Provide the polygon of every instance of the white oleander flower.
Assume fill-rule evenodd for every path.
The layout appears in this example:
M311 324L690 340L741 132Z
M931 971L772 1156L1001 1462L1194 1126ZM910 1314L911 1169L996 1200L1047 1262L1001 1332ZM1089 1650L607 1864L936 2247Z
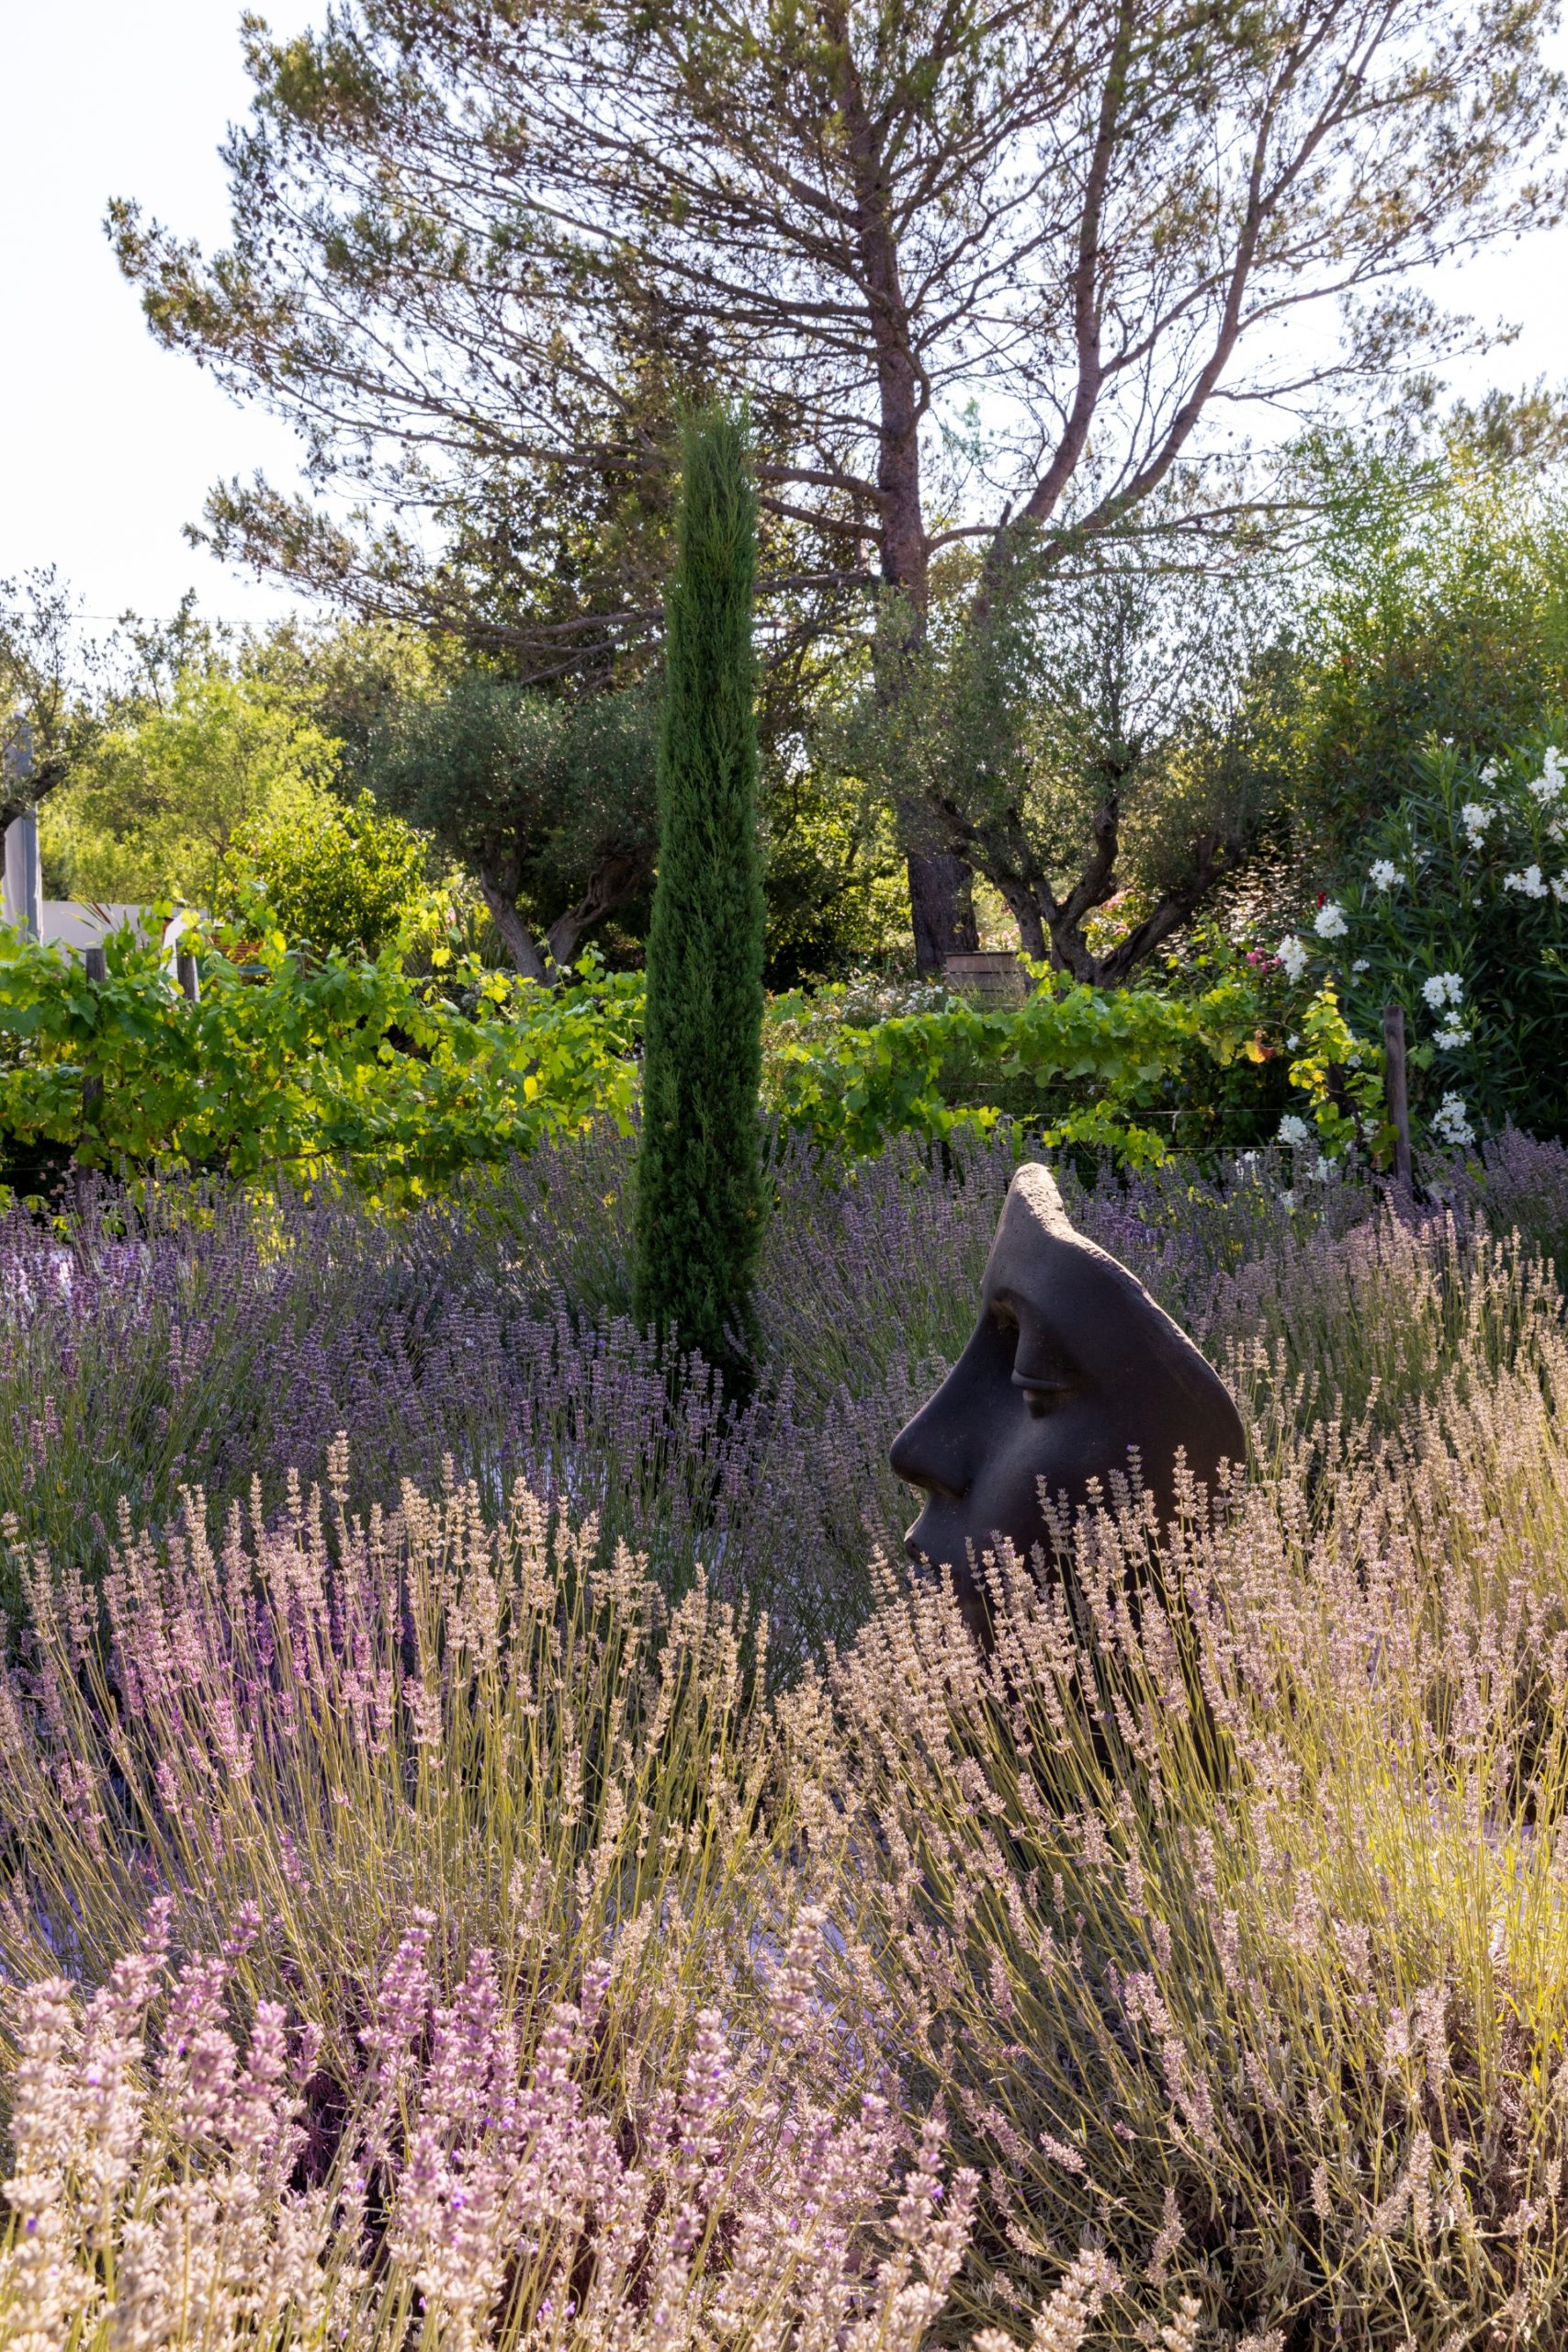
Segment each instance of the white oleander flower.
M1299 1033L1292 1033L1287 1035L1286 1041L1287 1050L1293 1052L1298 1050L1302 1042Z
M1359 975L1363 974L1371 968L1369 960L1365 958L1360 958L1354 961L1351 967L1353 975Z
M1490 784L1496 780L1500 772L1499 762L1494 757L1483 766L1479 773L1480 781L1483 784Z
M1456 1149L1474 1143L1474 1132L1469 1121L1465 1102L1458 1092L1450 1091L1446 1093L1432 1119L1433 1129L1442 1142Z
M1497 813L1495 805L1472 802L1462 805L1461 815L1471 848L1478 848L1483 844L1485 830Z
M1508 873L1504 879L1504 888L1516 891L1532 899L1545 899L1549 892L1539 865L1532 864L1522 871Z
M1544 753L1541 775L1528 786L1531 793L1543 807L1548 806L1561 796L1568 783L1568 775L1564 771L1562 754L1555 745L1550 745Z
M1551 877L1550 885L1552 896L1561 903L1568 902L1568 877L1559 876Z
M1458 1005L1462 998L1464 982L1461 975L1453 971L1445 971L1430 975L1423 984L1422 994L1428 1006L1435 1011L1441 1011L1445 1004Z
M1372 864L1370 869L1370 878L1376 888L1381 892L1387 892L1404 881L1404 873L1389 859L1379 859Z
M1295 1196L1293 1189L1284 1189L1278 1194L1280 1204L1288 1213L1293 1213L1295 1206Z
M1297 1114L1287 1113L1281 1117L1278 1131L1278 1139L1280 1144L1293 1149L1305 1148L1314 1141L1314 1131L1305 1120Z
M1328 939L1345 936L1348 927L1342 909L1337 901L1327 900L1316 912L1313 925L1319 936Z
M1472 1031L1467 1027L1461 1025L1451 1017L1434 1034L1434 1044L1441 1050L1455 1050L1468 1044L1472 1036Z
M1293 982L1298 981L1305 971L1309 960L1308 952L1300 938L1292 933L1281 940L1276 952L1288 978Z

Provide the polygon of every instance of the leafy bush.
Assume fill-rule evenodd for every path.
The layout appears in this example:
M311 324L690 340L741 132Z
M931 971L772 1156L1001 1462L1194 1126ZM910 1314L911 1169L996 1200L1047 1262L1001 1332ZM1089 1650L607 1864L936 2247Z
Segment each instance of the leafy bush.
M1373 1036L1388 1002L1404 1006L1410 1046L1412 1104L1439 1143L1457 1147L1511 1123L1548 1136L1568 1133L1568 1072L1556 1045L1568 1003L1568 775L1555 744L1538 740L1483 763L1448 745L1430 746L1417 757L1418 786L1397 800L1362 840L1354 876L1337 896L1320 899L1309 938L1288 937L1280 952L1298 971L1322 962L1331 969L1353 1026Z
M408 1201L473 1163L493 1163L603 1114L624 1125L637 1100L644 992L639 976L604 974L590 954L573 984L551 989L494 972L443 945L424 954L435 976L419 979L405 966L406 931L371 957L290 949L275 931L257 946L240 924L203 949L200 1002L187 1002L157 951L125 935L110 944L108 985L95 990L65 953L0 941L0 1136L17 1148L69 1153L81 1168L140 1173L209 1170L246 1179L346 1180L378 1197ZM1300 1134L1331 1151L1377 1125L1378 1057L1340 1018L1331 990L1299 1007L1272 978L1247 971L1226 975L1197 994L1094 990L1046 978L1018 1011L984 1012L937 992L831 989L774 1000L764 1032L763 1107L787 1133L852 1157L877 1153L902 1133L944 1147L1015 1118L1045 1142L1153 1166L1174 1143L1259 1144L1273 1136L1283 1102L1296 1102ZM1277 1036L1286 1018L1300 1019L1308 1043L1292 1059ZM89 1080L102 1087L90 1114L82 1090Z
M466 1165L529 1149L543 1135L605 1114L626 1123L634 1097L633 1047L641 987L633 980L596 975L557 992L481 970L451 967L450 984L468 986L474 1011L468 1015L406 975L396 943L372 959L302 954L271 933L257 964L242 934L202 953L199 1001L186 999L159 952L125 932L110 942L107 982L92 987L71 955L22 941L0 954L0 1135L67 1146L80 1167L127 1172L217 1170L234 1178L310 1182L339 1170L373 1193L407 1200ZM87 1080L101 1089L96 1102L84 1102Z
M375 956L423 899L429 850L421 836L399 819L380 812L371 796L363 790L350 805L329 799L286 818L251 820L237 829L224 859L224 881L234 893L242 918L259 919L264 934L280 930L289 941L318 952Z
M984 1132L1008 1113L1027 1122L1047 1146L1112 1149L1139 1166L1161 1159L1184 1114L1199 1140L1212 1137L1228 1071L1247 1070L1255 1079L1234 1106L1232 1140L1262 1140L1275 1123L1264 1066L1276 1056L1263 1035L1269 1012L1255 981L1236 976L1190 998L1130 989L1105 992L1047 977L1017 1011L985 1011L957 1000L937 998L936 1008L865 1020L853 992L825 990L776 1002L765 1038L764 1098L785 1123L850 1154L874 1152L903 1132L943 1142L961 1131Z

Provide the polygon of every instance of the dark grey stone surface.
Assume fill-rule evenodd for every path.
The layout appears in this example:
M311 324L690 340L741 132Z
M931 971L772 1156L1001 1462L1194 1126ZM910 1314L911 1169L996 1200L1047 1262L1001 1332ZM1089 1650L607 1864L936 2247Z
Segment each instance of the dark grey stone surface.
M1023 1557L1048 1541L1040 1487L1077 1507L1095 1478L1109 1497L1112 1473L1129 1474L1131 1453L1164 1522L1173 1517L1178 1453L1193 1477L1213 1488L1224 1461L1245 1464L1245 1438L1238 1412L1226 1387L1189 1339L1122 1265L1073 1229L1047 1169L1028 1163L1013 1178L987 1265L976 1329L942 1388L899 1434L890 1453L895 1471L924 1492L924 1505L907 1539L912 1555L951 1567L966 1618L982 1638L989 1634L988 1611L974 1569L982 1554L1005 1536Z

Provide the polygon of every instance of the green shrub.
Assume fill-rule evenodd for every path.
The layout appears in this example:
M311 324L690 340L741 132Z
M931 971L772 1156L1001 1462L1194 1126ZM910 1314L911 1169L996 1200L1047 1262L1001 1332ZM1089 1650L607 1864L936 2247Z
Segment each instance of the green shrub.
M593 974L568 989L550 990L496 973L447 967L472 993L471 1017L405 973L396 943L373 958L303 956L276 933L264 941L259 963L242 935L203 948L198 1001L183 996L159 951L124 931L109 942L107 981L90 986L77 959L53 948L15 941L0 956L0 1133L26 1145L63 1145L81 1167L133 1174L211 1170L242 1180L286 1179L308 1185L333 1170L387 1200L411 1200L474 1161L498 1160L602 1114L626 1124L635 1096L634 1045L641 994L637 980Z
M1568 1068L1559 1046L1568 999L1568 777L1556 744L1538 738L1485 763L1446 745L1428 745L1417 757L1418 787L1402 796L1362 838L1352 876L1279 951L1303 977L1330 973L1354 1030L1377 1035L1385 1004L1399 1003L1406 1012L1413 1112L1438 1144L1460 1148L1510 1123L1547 1137L1568 1134Z
M394 940L373 957L296 951L275 931L257 945L242 927L198 941L202 995L188 1002L159 951L124 933L110 942L108 983L95 989L67 953L0 938L0 1132L11 1189L29 1195L53 1188L65 1164L141 1176L196 1171L313 1184L330 1171L373 1197L409 1201L475 1163L492 1163L604 1114L625 1128L637 1102L645 983L585 960L573 985L551 990L435 947L433 978L413 977ZM852 1159L875 1154L898 1135L945 1147L1011 1118L1048 1145L1154 1167L1176 1147L1266 1142L1289 1100L1288 1138L1336 1151L1357 1132L1351 1087L1364 1097L1361 1129L1376 1131L1379 1057L1342 1020L1329 989L1301 1004L1250 973L1187 998L1047 981L1017 1011L987 1012L938 999L938 1011L885 1013L886 1000L832 989L775 1001L766 1022L762 1105L784 1133ZM738 1114L727 1154L709 1137L726 1182L750 1186L759 1125ZM708 1264L701 1297L735 1299ZM1301 1021L1293 1059L1277 1034L1286 1018ZM733 1305L703 1332L716 1345ZM87 1080L102 1088L90 1112L84 1102Z
M1055 977L1043 979L1020 1009L989 1011L939 997L933 1009L865 1020L852 993L829 990L782 1001L773 1010L766 1035L764 1098L784 1124L854 1156L878 1151L898 1133L942 1142L961 1133L985 1133L1005 1115L1020 1119L1049 1147L1110 1150L1136 1165L1158 1162L1173 1142L1261 1143L1269 1136L1287 1082L1285 1057L1269 1039L1284 1008L1249 974L1228 977L1201 993L1182 997L1154 990L1100 991ZM1333 1126L1321 1069L1301 1065L1299 1108ZM1326 1050L1344 1051L1336 1033Z
M288 818L270 817L251 820L239 829L225 860L225 877L236 893L236 911L267 931L281 930L290 942L324 953L375 956L423 898L429 854L422 836L398 818L381 812L369 793L362 791L351 805L324 800Z

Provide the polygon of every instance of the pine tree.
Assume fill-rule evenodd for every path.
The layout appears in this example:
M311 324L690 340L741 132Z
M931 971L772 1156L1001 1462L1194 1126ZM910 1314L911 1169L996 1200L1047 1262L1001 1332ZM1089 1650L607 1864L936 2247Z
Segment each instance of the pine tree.
M642 1137L638 1169L638 1317L743 1380L751 1342L751 1287L763 1214L757 1119L762 1014L763 906L755 814L756 747L751 633L756 515L742 431L733 418L714 412L686 428L676 570L667 594L665 703L659 767L660 831L657 879L649 944Z

